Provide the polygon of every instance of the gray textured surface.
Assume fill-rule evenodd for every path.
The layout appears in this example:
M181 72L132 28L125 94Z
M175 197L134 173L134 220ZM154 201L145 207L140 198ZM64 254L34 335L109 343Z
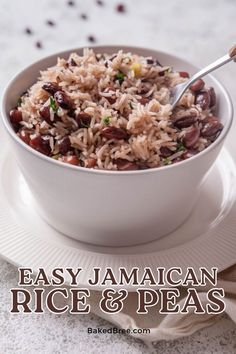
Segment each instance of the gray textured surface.
M98 328L111 328L111 324L94 315L73 315L67 314L59 315L55 315L48 312L42 315L31 314L27 315L23 314L10 314L11 302L9 289L17 286L18 275L15 267L0 259L0 324L1 328L0 335L0 353L9 354L22 354L27 351L31 354L74 354L78 353L85 354L107 353L111 354L116 353L122 353L126 354L133 353L141 354L149 352L147 347L143 343L125 335L97 334L87 334L87 327ZM191 336L172 341L163 341L156 343L154 352L160 354L173 354L177 353L186 354L212 354L234 354L236 351L236 326L227 318L225 317L213 326L198 332Z
M0 91L13 74L32 61L52 52L88 44L86 39L88 35L95 35L98 44L127 44L151 47L174 53L187 58L199 66L203 65L224 54L225 48L232 45L235 40L235 19L236 3L232 0L201 0L193 2L186 0L170 0L165 2L158 0L126 0L127 8L127 14L117 14L113 8L118 1L110 0L104 0L104 7L97 7L94 0L75 1L76 6L70 7L66 6L67 1L49 0L34 1L30 0L0 0L0 45L1 49L0 62ZM0 259L0 353L12 354L25 353L72 353L146 353L148 349L144 344L124 335L87 335L87 327L97 327L110 328L110 324L94 315L82 316L74 316L67 314L58 316L47 313L43 315L13 315L9 314L10 302L10 296L9 289L17 285L17 268ZM189 337L169 342L162 341L156 344L156 352L166 354L182 353L215 354L232 354L236 352L236 326L226 317L211 327L200 331ZM231 66L216 73L231 93L232 97L236 99L236 92L234 76L236 71ZM28 36L22 32L27 25L34 30L34 36ZM56 26L51 28L44 23L48 18L56 21ZM36 49L34 43L38 40L42 41L43 49ZM89 17L87 21L83 21L78 17L82 13L86 13Z

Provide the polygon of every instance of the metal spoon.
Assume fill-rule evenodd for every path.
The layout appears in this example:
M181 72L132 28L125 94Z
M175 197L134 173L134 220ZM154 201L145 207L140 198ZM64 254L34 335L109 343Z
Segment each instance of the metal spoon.
M236 45L229 50L229 53L220 58L207 66L195 74L187 81L183 83L177 85L172 89L170 102L172 106L172 109L174 109L180 99L188 88L198 79L203 77L214 70L233 60L236 60Z

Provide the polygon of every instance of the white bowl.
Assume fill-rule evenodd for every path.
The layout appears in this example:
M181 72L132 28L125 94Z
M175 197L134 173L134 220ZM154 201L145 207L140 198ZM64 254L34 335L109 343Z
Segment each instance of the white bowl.
M145 243L169 233L183 223L190 213L198 196L200 186L210 169L219 153L231 125L233 116L233 108L229 95L220 83L211 76L206 77L206 84L214 87L217 95L217 114L224 126L220 135L212 145L202 152L187 160L168 166L153 169L123 172L95 170L74 166L57 161L34 150L23 142L13 130L9 121L9 112L15 105L18 97L30 87L37 79L40 70L54 65L58 56L67 58L72 51L82 54L81 48L52 55L35 63L24 70L11 80L4 92L2 103L2 115L4 123L12 144L12 150L22 173L30 188L40 214L49 224L61 232L78 240L99 245L116 246L124 246ZM175 70L187 71L191 73L196 72L197 68L184 60L155 50L131 47L105 46L96 46L94 52L112 54L122 48L126 51L131 51L144 56L154 56L163 64L173 66Z

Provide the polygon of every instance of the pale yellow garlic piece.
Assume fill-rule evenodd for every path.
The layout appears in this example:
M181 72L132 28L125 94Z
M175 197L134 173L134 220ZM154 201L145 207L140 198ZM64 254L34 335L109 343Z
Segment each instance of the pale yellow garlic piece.
M139 77L141 75L142 67L140 63L136 62L132 64L131 69L132 70L133 70L135 77Z

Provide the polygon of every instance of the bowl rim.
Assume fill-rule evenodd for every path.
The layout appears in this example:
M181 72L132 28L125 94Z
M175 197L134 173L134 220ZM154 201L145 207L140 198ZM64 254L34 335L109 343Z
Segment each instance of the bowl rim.
M71 53L88 48L94 49L97 51L106 52L104 51L113 49L115 51L122 50L132 52L139 51L150 51L154 52L158 55L159 54L167 56L171 59L176 60L176 59L194 67L197 71L199 68L190 62L178 56L152 48L123 45L95 45L91 46L84 46L70 49L54 53L44 57L32 63L19 71L13 76L5 87L3 91L1 102L1 114L4 126L11 138L24 149L37 158L41 159L46 162L62 168L69 169L84 173L100 174L112 176L113 175L140 175L150 173L161 173L167 170L175 168L175 169L180 168L187 164L192 163L207 154L218 146L224 139L227 135L231 127L233 119L233 106L231 98L228 91L220 81L210 74L206 75L217 85L224 97L229 110L229 116L219 137L208 147L197 154L187 159L174 164L141 170L123 171L109 170L91 169L62 162L54 159L38 152L22 141L12 128L5 108L7 100L8 91L17 79L35 66L39 66L41 62L55 58L55 62L58 57L63 57L67 56Z

